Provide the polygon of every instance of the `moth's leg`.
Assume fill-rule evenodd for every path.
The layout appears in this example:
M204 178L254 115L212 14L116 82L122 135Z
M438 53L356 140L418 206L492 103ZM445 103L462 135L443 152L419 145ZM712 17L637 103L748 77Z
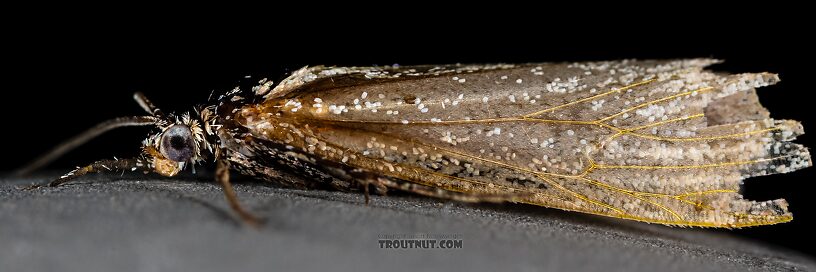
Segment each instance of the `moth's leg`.
M365 179L363 184L364 188L366 203L367 206L369 203L369 189L370 185L373 185L376 189L376 193L382 196L385 196L388 189L386 185L382 182L382 178L375 178L371 179Z
M242 219L246 223L254 227L259 227L261 223L259 219L247 211L241 206L230 182L230 175L229 170L230 166L228 161L224 159L219 159L217 162L215 176L216 180L222 185L225 196L230 206Z
M358 172L352 172L350 174L355 182L355 184L363 189L365 200L366 205L368 205L370 201L370 186L373 185L376 189L376 193L380 195L385 195L388 189L380 180L377 176L370 174L365 174Z
M467 193L455 192L405 181L379 177L378 182L389 188L413 193L425 196L471 203L486 202L496 203L507 202L515 202L528 196L527 194L509 194L487 194Z
M146 126L155 125L161 121L160 119L152 116L133 116L131 117L124 117L116 118L100 123L78 135L60 144L47 153L32 161L22 168L16 171L16 175L23 176L28 174L44 166L79 146L102 134L115 128L137 126Z
M92 173L103 172L131 171L142 170L147 170L147 164L142 160L138 158L133 158L129 159L110 159L100 160L84 167L78 168L48 183L39 184L35 184L28 186L22 188L28 190L44 187L54 187L62 185L71 181L81 176Z
M370 197L369 186L372 182L369 182L372 180L366 179L361 181L361 186L363 186L365 199L365 204L368 205L369 205L370 201Z

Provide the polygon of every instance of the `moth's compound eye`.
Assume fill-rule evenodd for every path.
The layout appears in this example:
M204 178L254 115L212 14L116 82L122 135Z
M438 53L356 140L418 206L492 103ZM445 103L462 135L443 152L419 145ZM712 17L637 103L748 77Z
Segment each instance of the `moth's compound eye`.
M188 161L193 155L193 145L195 144L193 138L190 128L185 125L174 125L163 132L159 149L162 155L169 159L178 162Z

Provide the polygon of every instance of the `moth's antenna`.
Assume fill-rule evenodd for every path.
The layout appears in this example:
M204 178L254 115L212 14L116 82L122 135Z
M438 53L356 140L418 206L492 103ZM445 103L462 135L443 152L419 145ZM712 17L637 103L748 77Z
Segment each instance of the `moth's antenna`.
M135 92L133 96L134 100L148 113L153 116L161 118L165 117L164 116L161 110L152 103L147 98L143 93L139 92Z
M83 144L105 132L119 127L138 126L144 126L155 125L162 121L161 119L153 116L133 116L131 117L122 117L113 119L103 122L68 140L57 146L49 152L41 156L24 167L16 171L16 175L21 176L26 175L36 170L49 163L75 148Z

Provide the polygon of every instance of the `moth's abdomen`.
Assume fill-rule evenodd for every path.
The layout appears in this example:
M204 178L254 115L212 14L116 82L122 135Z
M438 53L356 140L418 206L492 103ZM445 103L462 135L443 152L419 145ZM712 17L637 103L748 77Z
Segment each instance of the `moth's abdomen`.
M434 73L392 76L411 67L380 71L375 83L361 79L360 84L349 84L352 73L343 74L343 84L330 88L330 76L317 69L298 72L311 80L286 86L290 91L243 110L238 119L258 137L284 143L306 160L331 160L361 171L452 191L486 195L518 194L520 202L622 218L673 225L735 227L779 223L792 219L783 200L760 202L743 200L739 192L742 179L752 176L786 172L810 166L810 156L804 147L788 142L804 132L798 122L769 120L767 112L758 102L754 89L779 81L774 74L719 75L702 70L709 59L671 62L619 62L501 66L463 71L441 68Z

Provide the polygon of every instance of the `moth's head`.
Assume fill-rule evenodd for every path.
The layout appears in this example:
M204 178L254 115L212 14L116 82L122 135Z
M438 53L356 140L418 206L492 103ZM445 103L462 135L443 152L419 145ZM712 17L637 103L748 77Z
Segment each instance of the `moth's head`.
M191 118L189 114L185 114L180 118L170 118L173 121L158 125L160 129L158 133L151 135L143 141L143 146L144 152L151 164L151 166L155 172L165 176L174 176L187 166L202 162L204 159L203 151L212 151L211 144L206 141L206 136L198 119Z
M196 115L186 113L179 115L165 115L142 94L137 92L133 95L136 102L150 115L142 116L132 116L115 118L101 123L65 142L23 168L17 170L17 175L25 175L44 166L71 150L108 131L119 127L152 126L158 128L158 132L150 135L143 141L143 153L141 157L134 159L135 163L134 171L138 168L158 173L167 176L174 176L186 167L202 162L207 158L216 158L217 137L212 136L216 127L221 127L214 125L216 117L212 108L208 107L196 111ZM209 138L214 142L208 142Z

